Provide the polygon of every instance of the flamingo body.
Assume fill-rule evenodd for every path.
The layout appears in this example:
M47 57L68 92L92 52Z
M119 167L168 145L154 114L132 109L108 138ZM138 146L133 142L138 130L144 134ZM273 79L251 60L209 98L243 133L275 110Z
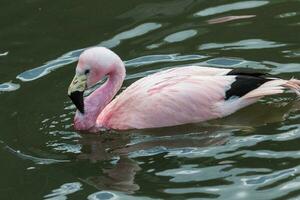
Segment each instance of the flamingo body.
M208 68L203 68L195 66L176 68L151 75L145 78L140 79L131 85L111 102L104 109L97 118L96 126L103 127L107 127L115 129L130 129L135 128L140 129L179 125L179 124L192 123L204 121L211 119L222 117L222 113L219 112L216 105L224 99L226 90L234 80L234 76L222 76L225 70L212 70ZM206 76L201 72L207 72ZM213 75L212 71L219 75Z
M87 87L91 86L105 75L109 76L108 81L89 96L84 99L84 113L77 111L74 123L76 129L81 130L98 131L104 128L122 130L151 128L171 126L189 123L195 123L227 116L244 107L254 103L264 96L281 93L286 89L291 89L299 95L300 81L295 79L289 80L284 80L276 78L265 78L259 73L237 72L231 69L226 69L195 66L178 67L159 72L140 79L132 84L121 93L113 99L113 98L121 86L125 75L125 68L121 60L116 54L105 48L101 47L98 47L87 50L80 58L75 77L72 83L75 82L76 76L81 76L87 68L96 71L86 77ZM100 62L101 56L106 59L104 64ZM74 92L70 85L70 93Z

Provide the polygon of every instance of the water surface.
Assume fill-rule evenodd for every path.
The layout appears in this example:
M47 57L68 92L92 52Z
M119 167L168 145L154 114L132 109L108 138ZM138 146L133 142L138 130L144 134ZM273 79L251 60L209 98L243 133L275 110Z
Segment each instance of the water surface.
M118 132L111 131L96 135L85 135L75 132L72 127L72 120L75 110L66 94L68 86L73 76L76 63L81 52L88 47L97 45L109 47L123 58L126 65L127 74L124 87L149 74L175 66L198 63L218 57L236 57L256 63L245 67L259 69L283 78L295 77L300 79L300 1L295 0L285 1L279 0L265 1L206 1L202 0L134 1L130 2L95 0L85 2L68 0L60 2L34 0L18 1L5 1L0 8L0 42L0 123L1 127L0 138L0 175L0 199L172 199L300 199L300 155L299 151L300 125L299 101L290 93L265 99L224 119L204 123L159 129Z

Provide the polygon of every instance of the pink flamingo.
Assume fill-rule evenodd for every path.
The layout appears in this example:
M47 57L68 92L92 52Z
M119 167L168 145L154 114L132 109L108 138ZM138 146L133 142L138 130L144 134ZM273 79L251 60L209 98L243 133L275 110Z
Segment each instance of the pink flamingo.
M195 123L227 116L244 107L254 103L264 96L283 93L286 89L290 89L300 96L300 80L295 79L287 80L269 77L265 74L237 69L226 69L207 67L193 66L179 67L170 69L153 74L136 81L120 94L113 99L113 98L121 87L125 76L125 68L124 64L117 54L106 48L102 47L94 47L84 51L79 58L75 76L68 90L68 94L78 110L75 115L74 122L75 129L96 132L105 129L115 129L119 130L134 129L140 129L172 126L190 123ZM108 76L107 81L99 88L84 99L83 94L84 90L94 85L101 80L104 76Z

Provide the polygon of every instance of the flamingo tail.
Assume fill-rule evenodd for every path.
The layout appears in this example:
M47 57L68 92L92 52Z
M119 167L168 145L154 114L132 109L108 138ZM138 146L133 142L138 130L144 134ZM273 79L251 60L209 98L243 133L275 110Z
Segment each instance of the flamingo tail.
M286 88L291 90L297 94L299 98L300 96L300 80L292 78L292 79L287 82L284 86Z
M290 90L297 94L298 97L300 97L300 80L292 78L293 79L287 80L279 79L275 79L265 83L256 89L243 96L243 98L249 99L254 98L260 98L264 96L266 96L283 93L284 91L289 90Z

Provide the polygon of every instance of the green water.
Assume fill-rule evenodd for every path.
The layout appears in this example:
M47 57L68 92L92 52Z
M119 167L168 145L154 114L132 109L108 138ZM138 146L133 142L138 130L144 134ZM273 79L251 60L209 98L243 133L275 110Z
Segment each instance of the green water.
M88 1L50 1L32 0L14 1L2 0L0 8L0 157L0 200L29 199L141 199L300 199L300 156L299 152L300 126L300 104L291 93L268 98L225 119L194 125L140 131L136 130L125 132L107 132L100 135L84 135L74 132L72 128L72 120L75 109L66 95L68 86L74 74L74 70L78 56L83 49L95 45L102 45L111 48L125 61L128 74L124 86L128 86L137 79L165 68L178 65L203 62L209 59L221 57L237 57L257 63L247 67L260 69L283 78L295 77L300 79L300 0L240 1L225 0L213 1L209 0L121 1L92 0ZM237 20L228 16L245 16Z

